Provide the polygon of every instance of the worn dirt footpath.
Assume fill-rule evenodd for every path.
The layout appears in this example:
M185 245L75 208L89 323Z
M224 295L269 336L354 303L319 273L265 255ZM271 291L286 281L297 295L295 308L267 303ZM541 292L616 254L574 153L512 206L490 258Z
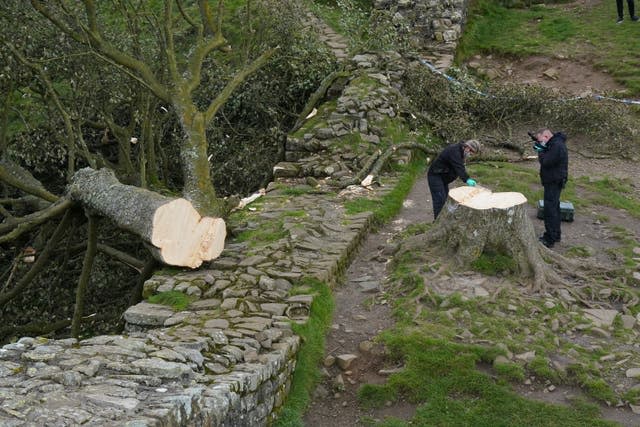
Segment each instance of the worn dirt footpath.
M387 378L378 374L380 369L389 368L383 364L380 347L373 346L370 350L368 342L383 330L394 325L390 302L386 300L383 285L387 276L386 267L390 254L388 241L409 224L427 222L433 218L425 173L415 184L396 219L375 233L368 236L360 250L358 255L347 271L344 284L333 291L336 305L332 328L326 340L326 356L357 355L357 359L344 371L335 363L326 369L324 381L317 389L310 407L304 419L305 426L327 426L338 427L359 425L358 421L368 417L382 421L386 415L406 419L412 416L415 409L412 405L400 402L378 410L367 410L359 407L357 400L357 391L362 383L383 383ZM336 392L336 382L340 382L340 376L344 384L344 390Z

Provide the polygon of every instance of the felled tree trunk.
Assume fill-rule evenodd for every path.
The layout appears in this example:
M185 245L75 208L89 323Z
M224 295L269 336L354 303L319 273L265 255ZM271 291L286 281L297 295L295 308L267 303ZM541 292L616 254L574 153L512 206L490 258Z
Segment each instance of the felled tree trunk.
M109 169L94 170L90 168L85 168L76 172L67 190L70 197L87 209L111 220L120 228L138 235L150 245L155 258L165 264L195 268L201 265L203 261L209 261L219 256L223 249L226 232L225 222L222 218L201 217L190 202L182 198L169 198L154 192L137 187L121 184Z
M432 229L425 234L412 237L403 243L401 252L418 251L435 246L446 251L447 256L452 258L455 266L468 266L484 252L504 254L512 258L515 262L521 276L533 278L534 289L541 290L549 283L566 283L547 263L544 259L562 258L545 247L538 241L532 224L526 213L526 198L520 193L493 193L484 187L463 187L452 189L449 193L448 198Z

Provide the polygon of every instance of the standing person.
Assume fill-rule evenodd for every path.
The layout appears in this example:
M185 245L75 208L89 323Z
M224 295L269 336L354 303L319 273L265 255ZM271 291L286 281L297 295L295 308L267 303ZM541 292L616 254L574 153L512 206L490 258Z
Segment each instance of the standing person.
M534 148L538 153L538 158L540 165L540 177L544 190L544 216L545 232L539 239L545 246L551 248L557 242L561 241L561 225L560 194L566 183L568 178L568 152L565 143L566 137L562 132L553 133L549 128L543 128L535 134L536 143L534 144Z
M635 9L634 0L627 0L628 10L630 18L633 21L638 21L639 19L635 14ZM623 0L616 0L617 6L617 8L618 18L616 22L619 24L623 22Z
M467 140L447 146L434 161L430 166L428 172L428 183L431 194L435 220L443 207L449 190L448 185L458 177L469 186L476 186L476 181L470 178L466 171L464 163L465 159L472 155L477 154L481 148L481 144L476 140Z

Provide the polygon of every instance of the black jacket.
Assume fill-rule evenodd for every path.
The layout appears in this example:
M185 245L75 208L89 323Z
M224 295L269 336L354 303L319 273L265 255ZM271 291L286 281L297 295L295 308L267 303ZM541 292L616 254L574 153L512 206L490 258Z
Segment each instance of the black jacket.
M428 172L429 175L440 175L445 183L451 183L459 176L464 182L469 178L464 163L464 151L463 142L452 144L446 147L434 161L430 166Z
M565 183L568 178L568 153L565 143L566 137L563 133L559 132L554 134L547 143L546 149L538 154L538 158L540 165L540 176L542 184L556 183L560 182Z

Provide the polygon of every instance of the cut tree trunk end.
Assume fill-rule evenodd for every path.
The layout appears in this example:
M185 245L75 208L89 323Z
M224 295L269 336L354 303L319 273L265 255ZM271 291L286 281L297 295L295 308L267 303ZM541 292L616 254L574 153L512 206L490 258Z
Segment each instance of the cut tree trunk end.
M94 170L90 168L85 168L76 172L68 189L69 196L87 209L111 220L120 228L138 235L151 246L151 252L156 259L165 264L195 268L204 262L217 258L223 250L226 233L226 225L222 218L202 217L188 200L181 198L169 198L154 192L137 187L121 184L109 169Z
M544 260L560 256L544 247L538 240L532 224L526 212L526 198L520 193L493 193L487 188L462 186L451 190L447 200L433 227L427 233L407 239L401 246L401 253L426 250L433 246L443 249L452 259L455 267L467 266L480 257L483 252L501 254L511 257L515 262L520 276L533 280L533 290L542 290L549 284L569 284L562 278Z

